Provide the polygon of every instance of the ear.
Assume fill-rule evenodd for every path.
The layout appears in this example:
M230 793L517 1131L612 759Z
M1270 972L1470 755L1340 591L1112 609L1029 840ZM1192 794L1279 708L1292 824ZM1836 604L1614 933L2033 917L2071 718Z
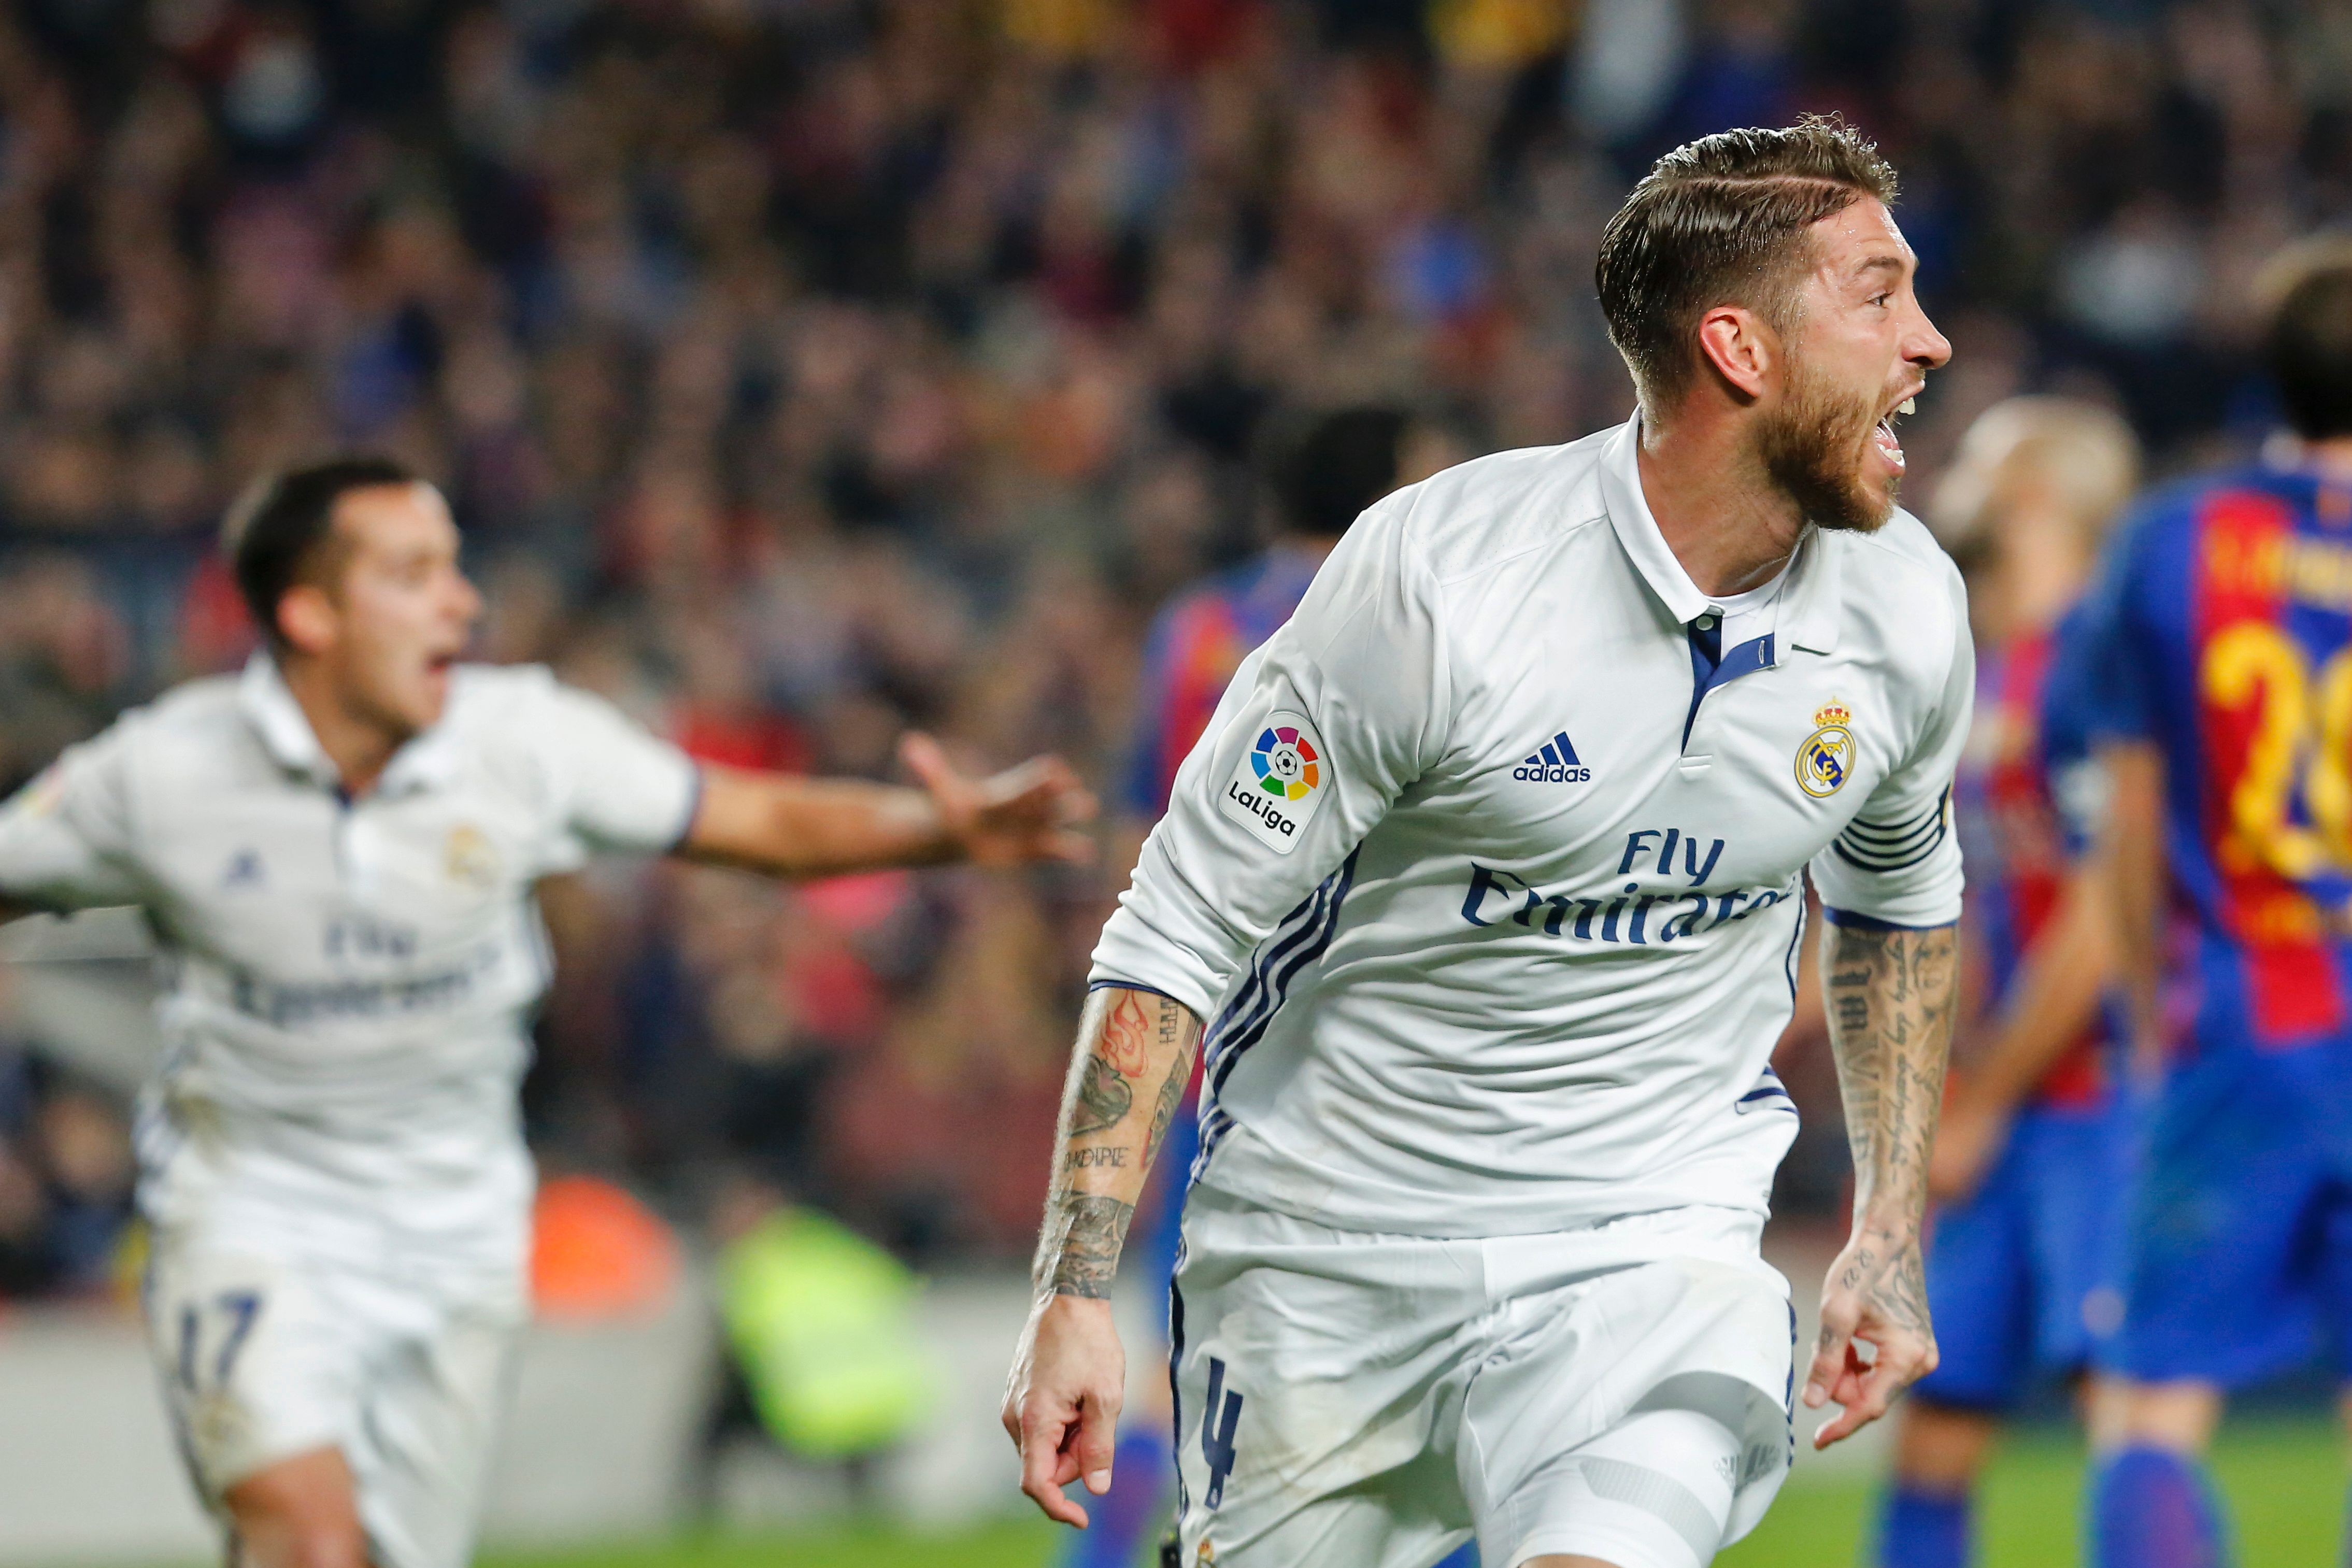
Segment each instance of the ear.
M314 584L299 584L287 590L278 602L277 616L279 633L295 651L313 655L326 651L335 641L340 629L340 617L327 592Z
M1705 312L1698 325L1698 343L1703 361L1726 383L1738 402L1752 402L1763 396L1775 376L1780 346L1779 336L1755 311L1737 305L1719 305Z

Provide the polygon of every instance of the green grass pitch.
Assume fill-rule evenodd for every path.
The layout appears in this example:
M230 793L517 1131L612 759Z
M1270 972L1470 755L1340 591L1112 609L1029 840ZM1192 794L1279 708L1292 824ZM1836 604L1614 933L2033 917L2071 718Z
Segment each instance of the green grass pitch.
M2332 1424L2281 1422L2231 1428L2217 1447L2215 1466L2231 1516L2236 1561L2252 1568L2338 1568L2343 1560L2338 1544L2346 1488L2342 1445ZM2055 1432L2022 1436L2005 1446L1988 1481L1978 1521L1981 1568L2077 1568L2084 1459L2080 1442ZM1859 1562L1872 1498L1868 1483L1789 1488L1755 1534L1717 1559L1722 1568L1841 1568Z
M926 1537L872 1527L789 1536L722 1534L593 1552L491 1558L483 1568L1044 1568L1051 1554L1052 1526L1015 1519L972 1532ZM2340 1443L2328 1424L2297 1422L2247 1425L2226 1434L2216 1464L2233 1516L2238 1561L2253 1568L2336 1568L2346 1482ZM1979 1521L1982 1568L2078 1568L2078 1513L2084 1459L2079 1444L2055 1433L2026 1436L2006 1446L1990 1479ZM1841 1568L1858 1563L1869 1499L1867 1483L1813 1482L1786 1490L1759 1531L1717 1559L1721 1568Z

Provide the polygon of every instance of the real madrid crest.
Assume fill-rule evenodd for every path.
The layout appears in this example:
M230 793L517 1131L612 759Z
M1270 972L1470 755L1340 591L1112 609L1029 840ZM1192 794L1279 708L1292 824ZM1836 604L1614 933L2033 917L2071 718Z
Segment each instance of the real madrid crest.
M1795 760L1796 781L1808 795L1821 799L1835 793L1844 784L1852 768L1856 744L1849 725L1853 715L1841 700L1832 699L1818 709L1812 718L1816 728L1799 747Z
M470 825L459 825L449 832L445 849L445 868L450 881L487 891L497 884L500 869L499 852L487 835Z

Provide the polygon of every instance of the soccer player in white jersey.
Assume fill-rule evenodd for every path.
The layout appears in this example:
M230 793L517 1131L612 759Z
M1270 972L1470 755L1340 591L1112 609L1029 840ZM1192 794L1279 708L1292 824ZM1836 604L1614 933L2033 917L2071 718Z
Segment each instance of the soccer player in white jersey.
M602 849L656 852L785 876L970 858L994 864L1084 852L1070 825L1091 806L1064 765L1048 758L982 783L961 777L926 740L906 750L927 791L705 768L541 668L459 665L480 600L457 566L458 535L438 492L387 461L340 458L278 477L230 525L238 583L268 643L239 677L192 681L68 753L0 812L0 894L18 907L141 906L173 971L160 1009L168 1056L141 1110L139 1203L153 1228L147 1321L167 1400L197 1486L228 1523L233 1561L268 1568L460 1568L468 1557L508 1350L526 1308L522 1279L532 1178L515 1105L531 1009L550 977L532 885Z
M1848 1436L1936 1361L1919 1262L1926 1168L1949 1037L1961 876L1946 800L1969 715L1974 668L1959 576L1917 521L1893 506L1904 463L1891 424L1950 352L1913 295L1914 258L1890 215L1894 174L1853 132L1822 121L1708 136L1664 156L1608 226L1597 267L1601 305L1641 394L1633 419L1567 447L1502 453L1453 468L1372 506L1333 553L1291 621L1237 672L1098 944L1036 1266L1036 1304L1017 1350L1003 1412L1030 1494L1053 1518L1086 1523L1066 1484L1105 1489L1124 1368L1106 1296L1133 1203L1208 1019L1202 1130L1171 1306L1182 1568L1426 1568L1475 1533L1486 1568L1692 1568L1753 1527L1787 1471L1796 1404L1842 1405L1813 1441ZM1790 1011L1808 867L1830 916L1822 967L1857 1174L1852 1238L1830 1271L1810 1372L1797 1381L1787 1284L1759 1255L1769 1184L1796 1124L1768 1057Z

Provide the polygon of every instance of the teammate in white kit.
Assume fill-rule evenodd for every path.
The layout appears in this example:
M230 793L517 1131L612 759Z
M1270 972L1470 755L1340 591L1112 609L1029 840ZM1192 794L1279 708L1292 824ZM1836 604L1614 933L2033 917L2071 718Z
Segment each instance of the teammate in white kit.
M1772 1173L1796 1126L1768 1056L1791 1009L1807 867L1831 914L1823 970L1857 1172L1853 1237L1831 1271L1804 1401L1842 1405L1814 1441L1849 1435L1936 1360L1919 1267L1925 1171L1948 1043L1961 877L1946 798L1970 712L1973 664L1959 576L1916 520L1893 509L1904 461L1890 425L1950 352L1916 303L1889 168L1851 131L1816 121L1708 137L1664 157L1610 224L1598 262L1600 300L1641 393L1633 420L1567 447L1505 453L1453 468L1370 508L1326 564L1294 618L1240 669L1098 945L1036 1268L1035 1300L1003 1407L1030 1495L1054 1518L1087 1521L1062 1486L1106 1487L1124 1368L1106 1295L1144 1171L1207 1029L1202 1128L1171 1306L1182 1568L1424 1568L1475 1534L1486 1568L1690 1568L1754 1526L1787 1471L1796 1395L1788 1287L1758 1251Z
M381 459L338 459L278 478L231 524L237 579L270 645L239 677L192 681L68 753L0 813L0 893L22 907L141 906L173 971L160 1009L168 1054L139 1118L140 1203L153 1229L147 1319L168 1402L196 1484L229 1523L233 1557L266 1568L458 1568L467 1561L511 1334L522 1319L530 1174L514 1093L528 1056L528 1016L551 974L532 885L600 850L657 852L787 876L971 858L995 863L1084 852L1069 825L1091 807L1064 765L1046 759L982 783L962 778L928 741L906 748L928 792L706 768L543 669L459 666L480 601L457 567L457 533L437 492Z

